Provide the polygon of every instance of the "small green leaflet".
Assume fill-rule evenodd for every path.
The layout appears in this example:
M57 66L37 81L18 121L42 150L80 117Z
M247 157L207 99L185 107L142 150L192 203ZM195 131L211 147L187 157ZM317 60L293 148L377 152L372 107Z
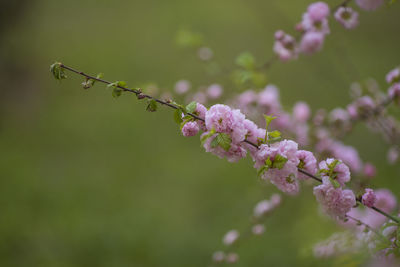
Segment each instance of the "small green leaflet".
M277 117L266 115L264 113L263 117L264 116L266 123L266 129L267 131L270 124L273 120L277 118Z
M157 110L158 106L157 102L153 99L149 99L148 102L148 106L147 104L146 110L150 112L155 112Z
M261 167L258 171L258 176L261 176L264 172L269 170L272 166L272 160L271 162L270 157L268 157L265 161L265 165Z
M126 87L126 82L122 81L118 81L111 83L106 86L109 88L113 88L112 95L115 98L119 97L122 93L123 90L119 87Z
M106 86L108 87L126 87L127 83L124 81L117 81L112 83L111 83Z
M269 167L265 165L261 167L258 171L258 176L261 176L264 172L268 171Z
M330 177L329 179L331 183L334 187L335 189L340 188L340 185L338 181Z
M112 96L115 98L119 97L122 93L122 90L119 88L115 87L114 89L113 87Z
M204 145L205 141L209 138L216 133L214 128L212 128L208 133L203 135L201 138L201 145Z
M188 113L192 113L196 110L197 104L197 102L193 101L187 105L186 108L186 112Z
M301 169L303 169L305 165L305 163L301 158L300 161L297 167Z
M266 122L266 127L265 125L266 132L268 132L268 128L271 122L275 119L276 119L276 117L263 114L264 117ZM264 141L266 144L268 140L268 135L270 134L266 134Z
M61 63L57 62L50 66L50 71L53 75L55 79L59 80L66 79L67 77L64 72L63 68L61 67Z
M336 178L336 175L334 175L334 171L335 167L340 163L340 161L336 159L330 164L328 164L329 171L328 174L331 178Z
M211 142L211 144L210 144L212 148L214 148L218 146L219 144L218 145L218 140L216 136Z
M82 84L82 85L84 89L88 89L92 87L95 84L96 80L87 78L86 79ZM104 73L100 73L95 77L98 79L104 78L103 77Z
M180 109L176 109L173 114L174 121L178 124L181 124L183 120L182 119L182 110Z
M271 132L268 132L268 143L273 143L281 140L282 136L281 138L281 132L280 132L276 130L275 130Z
M279 154L277 154L274 159L272 163L272 168L275 168L282 169L288 160L287 158Z
M227 151L230 149L232 140L231 141L231 137L228 134L224 133L218 133L216 137L212 140L211 145L211 147L215 148L215 147L219 146L223 148L226 152Z

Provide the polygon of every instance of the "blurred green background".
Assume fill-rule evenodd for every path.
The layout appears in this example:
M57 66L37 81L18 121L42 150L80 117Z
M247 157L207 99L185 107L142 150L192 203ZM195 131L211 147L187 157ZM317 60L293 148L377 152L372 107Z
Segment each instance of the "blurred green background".
M278 29L291 30L311 1L212 0L194 1L172 0L127 0L1 1L0 54L1 82L0 117L0 266L207 266L214 251L222 248L221 237L230 229L243 229L247 224L254 205L277 191L273 186L264 186L257 178L250 159L231 164L203 151L197 138L182 138L169 110L153 113L144 112L144 103L138 103L132 95L113 99L110 91L100 84L86 91L80 89L81 78L68 72L69 79L59 83L52 78L48 70L50 64L57 60L89 73L104 72L106 80L128 80L128 85L135 86L147 82L157 82L160 87L169 88L179 79L186 78L196 85L225 81L205 77L202 66L192 52L177 47L174 42L176 31L185 26L203 34L222 66L231 67L236 56L242 51L251 51L261 63L272 55L273 33ZM322 53L285 64L276 64L268 73L268 80L281 88L282 102L288 107L298 100L305 100L314 108L344 106L350 101L348 90L350 82L374 76L385 91L384 75L400 62L399 46L400 4L390 8L382 7L376 12L360 12L360 25L355 31L346 31L337 23L331 23L332 34L328 36ZM266 233L244 244L238 250L240 260L237 266L323 266L340 265L337 261L315 260L312 254L312 246L338 229L330 220L320 216L310 187L305 186L299 197L285 197L282 206L268 220ZM379 136L369 133L362 124L345 141L357 147L364 160L374 162L378 167L378 176L372 183L377 187L388 187L400 198L399 167L386 164L387 146ZM225 91L235 91L234 87L227 84ZM332 6L341 1L329 1ZM351 258L350 263L357 264L357 260Z

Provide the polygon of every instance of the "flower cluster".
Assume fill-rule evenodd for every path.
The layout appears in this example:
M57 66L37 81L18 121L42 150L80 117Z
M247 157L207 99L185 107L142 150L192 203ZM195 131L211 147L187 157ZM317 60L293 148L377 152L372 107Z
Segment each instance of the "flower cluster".
M298 149L298 144L291 140L280 140L280 133L276 131L267 131L269 125L274 118L266 116L266 123L267 129L261 129L238 110L232 109L228 105L216 104L206 111L204 117L205 124L203 128L205 131L201 136L205 150L214 154L221 158L226 157L228 161L234 162L246 156L247 150L255 163L254 166L258 171L261 178L269 181L283 192L293 195L298 193L300 188L299 182L310 177L299 171L299 169L306 171L310 175L319 175L322 179L322 185L314 187L314 193L325 212L334 217L341 218L356 204L355 194L350 190L343 188L350 179L350 168L340 160L329 158L320 162L317 169L317 161L312 152ZM304 120L310 116L304 104L298 104L296 110L301 111L296 115ZM257 206L255 214L261 214L271 206L270 202L265 202ZM185 133L186 126L199 129L199 125L191 121L185 123L182 129L185 136L193 136ZM200 107L201 112L195 114L205 113L202 105L197 104L196 109ZM244 141L250 141L252 145Z
M275 34L275 41L273 49L278 56L280 60L285 61L296 59L299 53L308 54L312 54L321 50L323 46L325 38L330 32L328 20L330 13L330 8L325 2L319 1L309 5L306 12L302 15L302 21L296 25L296 30L301 33L299 40L279 29ZM334 18L347 29L353 29L359 25L359 13L350 7L348 7L346 1L345 3L334 9ZM356 4L361 8L365 10L374 10L383 4L383 0L356 0Z
M348 189L344 189L344 190L340 187L335 187L330 178L331 177L324 177L322 185L316 186L314 189L314 194L317 200L321 205L323 210L328 214L335 218L345 218L346 213L350 211L353 206L355 206L356 202L355 196L353 192Z

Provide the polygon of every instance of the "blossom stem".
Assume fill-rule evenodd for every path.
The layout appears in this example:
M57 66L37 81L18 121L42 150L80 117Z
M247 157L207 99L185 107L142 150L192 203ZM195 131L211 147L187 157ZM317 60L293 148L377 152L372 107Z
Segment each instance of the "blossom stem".
M397 223L400 223L400 220L387 213L380 209L374 206L373 206L370 208L381 214L392 220Z
M314 175L309 173L303 169L302 168L298 168L298 171L304 174L317 181L321 183L322 183L322 179Z
M140 96L143 98L152 99L161 104L169 107L175 109L179 109L179 107L167 101L161 100L146 94L143 94L140 89L130 89L119 85L115 87L117 87L122 90L128 92L134 93L135 94L139 97ZM83 72L74 69L63 64L60 64L61 69L62 68L70 71L83 76L87 78L88 79L94 80L105 84L111 84L111 82L86 74ZM205 120L201 118L194 114L190 113L187 114L198 120L204 121Z

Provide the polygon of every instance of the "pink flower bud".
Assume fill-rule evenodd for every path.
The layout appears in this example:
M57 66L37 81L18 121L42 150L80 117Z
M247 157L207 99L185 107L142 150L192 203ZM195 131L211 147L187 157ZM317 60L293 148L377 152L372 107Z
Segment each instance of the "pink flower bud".
M376 196L373 190L368 188L364 190L367 192L363 194L362 198L362 202L365 206L369 207L373 207L376 201Z

